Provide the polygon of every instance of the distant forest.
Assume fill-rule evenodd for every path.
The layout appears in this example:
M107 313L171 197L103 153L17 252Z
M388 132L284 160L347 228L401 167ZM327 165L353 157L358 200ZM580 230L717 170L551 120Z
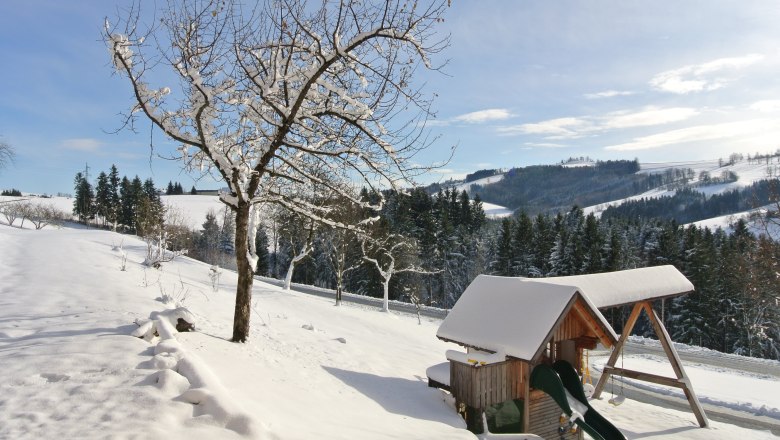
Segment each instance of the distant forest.
M689 223L705 219L749 210L756 207L765 205L771 202L772 194L779 194L780 183L778 179L759 181L743 189L707 196L693 189L685 188L677 191L674 196L669 196L628 201L616 206L609 207L601 215L602 219L622 218L626 219L637 218L657 218L669 220L674 220L679 223Z
M567 167L559 165L544 165L510 169L501 181L485 186L476 185L471 188L472 195L478 195L483 201L500 205L515 210L523 210L533 215L540 212L551 213L568 210L572 205L587 206L627 197L657 186L664 176L656 175L637 174L640 164L636 161L621 161L598 161L595 166Z

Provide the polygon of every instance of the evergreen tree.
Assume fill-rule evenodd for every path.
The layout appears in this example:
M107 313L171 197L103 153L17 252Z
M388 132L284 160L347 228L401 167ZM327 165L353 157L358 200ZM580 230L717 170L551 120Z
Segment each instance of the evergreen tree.
M86 179L81 172L78 172L74 180L75 188L75 196L73 213L78 216L80 222L86 223L94 217L94 198L95 198L92 186Z
M223 221L219 236L219 250L226 255L234 255L235 251L235 226L234 215L229 209L223 209Z
M197 192L195 186L193 185L190 192L190 195L197 195Z
M501 276L512 276L512 263L513 259L512 250L512 222L510 218L504 218L501 223L501 227L497 244L497 256L493 266L493 274Z
M125 176L121 179L119 194L120 194L121 206L119 213L119 223L123 225L126 231L133 230L135 219L135 208L137 201L137 195L130 180Z
M532 276L533 256L533 223L526 213L522 211L515 222L514 233L512 240L513 272L516 275L525 277Z
M102 219L103 225L105 225L111 213L111 197L108 177L105 172L101 172L98 176L95 191L95 213Z
M174 193L174 187L171 181L169 181L166 191L166 195L173 195Z
M121 201L119 192L120 190L120 180L116 166L112 164L108 177L109 197L109 208L107 212L107 220L113 224L114 229L116 229L116 225L119 219L121 208Z
M603 267L603 262L601 253L604 243L599 227L598 221L592 212L586 218L583 232L582 241L583 252L584 258L580 273L588 274L601 272Z
M534 265L531 271L531 276L539 277L543 276L550 271L549 256L555 244L555 234L551 223L548 217L542 214L538 214L534 222L534 238L533 243Z
M269 258L269 240L265 228L260 227L255 238L255 242L256 254L258 258L257 268L255 274L262 276L268 276L269 274L270 263Z
M216 214L213 210L209 210L206 215L206 218L196 241L197 250L202 260L209 264L215 264L219 263L219 255L220 232L221 228L217 220Z

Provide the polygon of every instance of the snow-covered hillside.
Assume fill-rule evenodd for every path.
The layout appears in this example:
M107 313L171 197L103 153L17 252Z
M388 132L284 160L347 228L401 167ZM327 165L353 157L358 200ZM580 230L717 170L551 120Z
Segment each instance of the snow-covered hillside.
M459 193L463 191L470 192L473 185L478 185L482 186L487 185L501 181L504 177L503 173L468 182L461 183L455 186L455 190Z
M184 220L185 224L194 229L198 229L204 222L207 214L211 209L216 213L221 222L220 215L225 206L219 201L218 196L204 195L184 195L168 196L164 195L160 197L165 205L172 208L180 213ZM71 214L73 209L74 199L67 197L50 197L26 196L22 197L0 196L0 203L6 201L25 200L37 204L50 204L66 214ZM17 225L21 222L17 221Z
M250 343L238 344L227 342L232 326L235 274L224 272L217 291L212 290L208 265L182 257L164 265L162 271L142 267L144 244L135 238L104 231L68 228L33 231L0 225L0 368L0 438L169 438L370 439L393 438L445 439L471 438L447 394L426 386L425 369L444 360L445 349L456 348L434 337L440 321L425 318L420 326L416 318L348 304L335 308L331 300L290 292L259 282L255 285ZM599 400L593 404L631 439L771 439L771 434L714 422L711 429L697 429L692 414L629 401L617 408ZM168 335L163 325L160 336L149 341L129 336L150 313L174 307L174 301L186 306L194 317L197 332ZM733 373L721 372L704 380L717 384L733 380ZM127 270L120 271L122 252L113 247L121 242L128 257ZM766 404L747 391L738 399Z
M495 175L465 183L461 183L454 186L454 189L459 193L463 191L470 193L472 185L489 185L501 181L504 177L504 173ZM510 216L512 215L513 211L503 206L491 203L483 202L483 209L487 218L492 219L498 219Z
M777 171L780 170L780 165L774 157L769 163L743 160L730 165L721 166L717 160L682 162L648 163L641 163L639 173L660 174L672 169L689 169L693 171L694 177L690 184L693 189L708 196L746 187L756 182L767 178L771 175L778 175ZM592 213L598 216L610 206L617 206L627 201L672 196L677 192L663 187L659 187L634 196L586 207L583 210L586 215ZM703 185L699 178L702 172L706 172L715 179L724 173L733 172L738 176L736 181L727 183ZM706 220L696 223L710 226L715 225L726 226L720 221L713 221ZM736 219L747 216L747 213L736 213L731 216L722 216Z

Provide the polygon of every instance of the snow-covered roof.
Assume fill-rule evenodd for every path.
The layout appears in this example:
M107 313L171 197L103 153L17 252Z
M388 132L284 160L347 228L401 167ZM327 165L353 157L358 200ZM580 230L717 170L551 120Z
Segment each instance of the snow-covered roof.
M479 275L467 288L439 328L436 337L474 348L501 353L524 360L532 360L550 337L551 333L564 315L580 298L596 325L600 326L608 339L617 340L617 336L598 308L608 307L684 294L693 290L693 285L672 265L598 274L536 279Z
M440 326L436 336L441 339L484 350L497 352L528 361L532 360L549 338L552 330L579 297L583 299L592 316L613 341L617 338L609 324L593 304L573 286L551 284L529 279L480 275L468 287Z
M604 308L636 303L642 301L653 300L685 294L694 290L693 284L672 265L659 266L595 274L534 279L536 282L577 287L598 308Z

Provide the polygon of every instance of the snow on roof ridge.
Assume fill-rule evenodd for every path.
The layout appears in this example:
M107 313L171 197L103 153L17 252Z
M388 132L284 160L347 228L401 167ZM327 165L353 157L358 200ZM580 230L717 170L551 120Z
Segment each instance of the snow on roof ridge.
M549 334L567 308L579 295L613 340L618 337L599 309L684 294L693 290L693 285L673 266L668 265L597 274L546 278L529 278L480 275L471 283L440 326L436 337L481 350L506 353L506 355L529 361L533 359L541 345L546 343Z

